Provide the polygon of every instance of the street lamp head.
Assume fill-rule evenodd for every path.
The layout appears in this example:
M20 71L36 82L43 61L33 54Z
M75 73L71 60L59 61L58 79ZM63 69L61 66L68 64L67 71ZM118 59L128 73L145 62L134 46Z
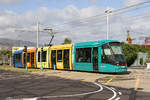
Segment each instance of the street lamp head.
M47 28L42 30L48 31L48 30L52 31L52 29L49 29Z
M113 12L109 9L104 12L106 13L109 14L107 13L111 13Z

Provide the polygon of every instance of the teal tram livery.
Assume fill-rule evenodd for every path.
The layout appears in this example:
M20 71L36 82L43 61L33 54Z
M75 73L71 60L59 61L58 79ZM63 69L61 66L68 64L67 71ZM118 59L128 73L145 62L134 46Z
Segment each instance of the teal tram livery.
M125 58L120 42L113 40L103 40L99 41L94 41L90 42L76 43L74 46L74 70L85 71L102 72L116 73L121 72L126 72L127 70L127 66Z

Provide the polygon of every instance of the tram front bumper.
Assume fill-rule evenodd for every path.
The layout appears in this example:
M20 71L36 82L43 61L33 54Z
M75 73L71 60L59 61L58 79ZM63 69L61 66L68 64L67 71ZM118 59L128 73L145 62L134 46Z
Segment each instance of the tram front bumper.
M127 70L127 68L122 66L117 67L119 68L115 68L115 72L126 72Z

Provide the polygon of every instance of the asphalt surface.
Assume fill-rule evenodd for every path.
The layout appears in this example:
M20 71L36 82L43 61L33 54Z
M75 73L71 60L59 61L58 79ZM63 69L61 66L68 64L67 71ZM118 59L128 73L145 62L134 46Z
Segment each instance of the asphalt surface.
M20 72L16 72L10 71L0 70L0 100L120 100L150 100L150 93L147 93L134 91L134 89L127 89L116 87L110 87L102 85L97 81L101 79L97 79L95 83L85 82L84 82L80 80L72 80L64 79L59 77L39 75L35 75L28 73Z

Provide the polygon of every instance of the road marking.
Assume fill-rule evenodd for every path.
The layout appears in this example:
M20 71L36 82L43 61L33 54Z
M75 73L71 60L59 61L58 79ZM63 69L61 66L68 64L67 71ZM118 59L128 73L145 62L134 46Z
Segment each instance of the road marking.
M118 97L114 100L120 100L120 97Z
M117 93L120 95L122 95L122 93L120 92Z
M112 78L111 78L107 81L103 84L106 85L107 85L117 76L113 75Z
M65 95L51 96L44 96L40 97L28 98L24 98L14 99L10 97L9 97L5 100L37 100L41 98L46 98L44 99L49 98L53 98L64 97L68 97L81 96L85 95L94 94L102 91L103 89L102 85L99 84L95 82L92 83L96 85L100 88L98 90L90 92L78 94L69 95Z
M106 86L102 86L110 90L115 94L110 98L107 100L113 100L117 95L117 93L111 88Z
M113 87L110 87L114 90L117 90Z
M85 95L94 94L99 92L103 90L103 87L99 84L95 82L93 83L101 88L100 89L96 91L84 93L79 94L67 95L54 96L44 96L40 98L50 98L63 97L67 97L80 96Z
M137 89L139 86L141 74L139 71L136 79L135 87L134 85L134 90L138 90Z

